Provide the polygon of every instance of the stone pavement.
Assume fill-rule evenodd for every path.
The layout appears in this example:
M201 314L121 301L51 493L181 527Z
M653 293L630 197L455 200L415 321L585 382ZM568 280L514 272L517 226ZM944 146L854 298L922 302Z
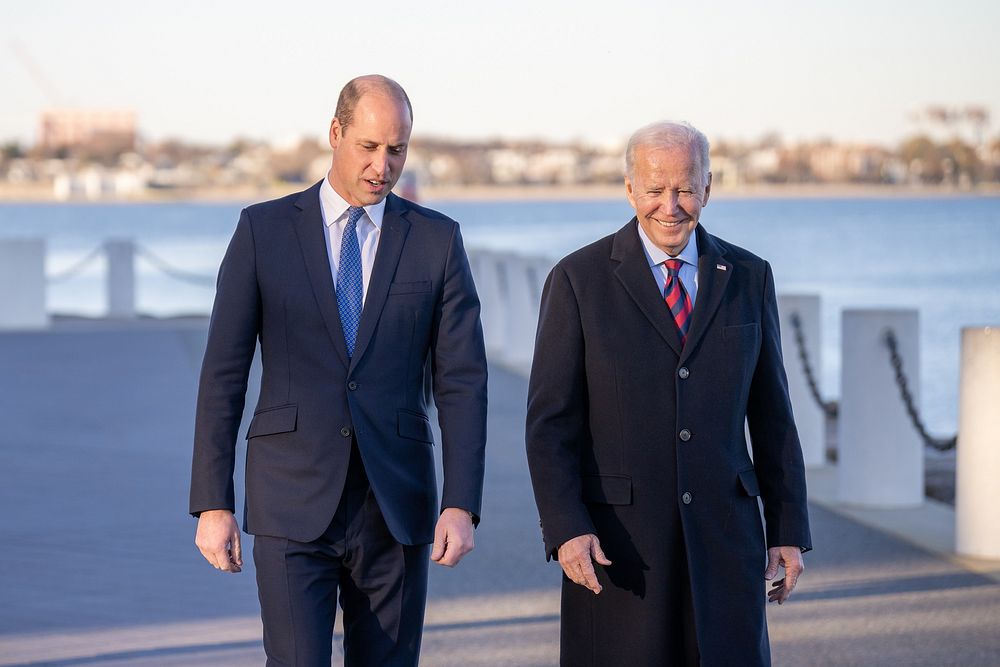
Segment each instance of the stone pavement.
M251 562L240 575L222 575L204 564L193 544L194 520L185 515L197 373L205 338L205 319L123 322L58 320L49 332L0 332L0 566L0 665L125 666L262 665L260 626ZM920 510L887 512L848 510L832 502L831 470L817 470L810 475L815 550L806 556L807 571L790 603L768 608L775 665L1000 665L1000 563L961 562L950 555L951 509L932 502ZM494 366L492 370L486 497L476 550L455 570L432 567L422 664L432 666L557 665L559 570L544 559L522 448L526 383L522 376Z

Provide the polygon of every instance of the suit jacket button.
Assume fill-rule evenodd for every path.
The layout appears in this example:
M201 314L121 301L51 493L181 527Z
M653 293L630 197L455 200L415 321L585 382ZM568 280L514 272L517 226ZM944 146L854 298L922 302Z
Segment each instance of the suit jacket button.
M690 373L689 369L686 367L681 367L678 371L678 376L682 379L686 379L689 377Z
M346 437L350 437L352 433L351 429L348 427L343 427L340 431L341 435L346 438Z
M348 389L352 391L356 390L358 387L358 383L355 381L350 381L348 384Z
M682 502L686 505L691 503L693 499L692 493L688 492L684 492L682 496Z
M692 435L688 429L682 429L679 433L680 440L686 442L690 440Z

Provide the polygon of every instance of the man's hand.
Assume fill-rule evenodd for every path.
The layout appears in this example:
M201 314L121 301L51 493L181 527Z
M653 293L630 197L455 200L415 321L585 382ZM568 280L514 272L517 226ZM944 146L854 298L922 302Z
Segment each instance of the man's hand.
M611 565L601 548L597 536L593 534L587 534L570 539L560 546L557 553L558 560L566 576L575 583L584 586L596 594L601 592L602 588L597 579L592 560L604 566Z
M468 553L474 549L474 542L472 518L467 510L456 508L445 508L441 514L435 528L435 535L431 557L434 562L444 566L453 567Z
M225 510L210 510L200 513L195 542L205 559L217 569L228 572L236 573L240 572L243 564L242 557L239 527L232 512Z
M773 583L771 589L768 593L768 602L778 601L779 605L788 599L795 587L798 579L805 568L800 547L794 546L780 546L768 548L768 562L765 573L765 579L771 581L777 574L779 565L783 567L785 571L784 578Z

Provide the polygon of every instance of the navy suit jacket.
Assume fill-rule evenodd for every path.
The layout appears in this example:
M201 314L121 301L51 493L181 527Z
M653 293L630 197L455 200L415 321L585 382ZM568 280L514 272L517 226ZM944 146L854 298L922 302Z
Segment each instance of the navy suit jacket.
M440 507L456 507L480 514L485 453L487 373L478 299L457 222L391 194L387 198L379 242L352 358L347 355L329 260L317 184L303 192L244 209L220 269L198 396L190 506L193 515L209 509L234 509L235 446L252 358L259 340L263 370L259 400L248 431L244 531L310 542L323 534L336 512L345 483L352 438L356 439L368 478L391 533L402 544L430 544ZM444 479L442 503L438 504L425 378L429 367L441 430Z

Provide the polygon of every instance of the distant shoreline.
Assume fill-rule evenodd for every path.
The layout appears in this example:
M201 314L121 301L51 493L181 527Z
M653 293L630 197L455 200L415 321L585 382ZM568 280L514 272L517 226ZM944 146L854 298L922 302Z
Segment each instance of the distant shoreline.
M762 184L729 186L720 184L711 192L714 199L749 199L844 199L979 197L1000 197L1000 184L990 183L968 190L939 186L922 187L844 184ZM309 184L282 184L267 188L245 188L235 189L209 188L151 191L141 196L117 199L84 199L56 200L48 187L14 187L0 183L0 203L15 204L48 203L84 204L185 203L223 203L246 204L280 197L304 189ZM451 201L549 201L625 199L623 185L600 184L596 185L532 185L503 186L489 185L424 187L419 192L419 200L428 202Z

